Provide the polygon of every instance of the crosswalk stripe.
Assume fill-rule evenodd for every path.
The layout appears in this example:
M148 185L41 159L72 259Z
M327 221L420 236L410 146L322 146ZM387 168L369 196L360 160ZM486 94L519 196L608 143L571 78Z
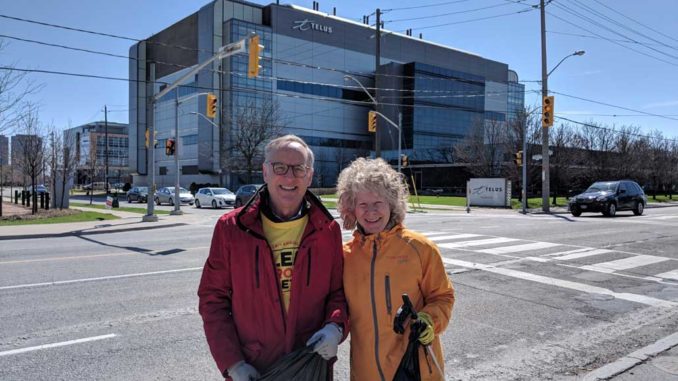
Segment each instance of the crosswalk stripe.
M619 299L654 306L658 306L668 308L674 308L678 306L678 303L642 295L627 293L618 293L611 290L600 287L538 275L506 268L496 267L489 265L458 260L443 257L443 262L449 265L458 266L476 269L511 277L527 280L551 286L565 288L588 293L609 295Z
M449 235L434 237L430 237L429 239L435 242L449 240L459 239L468 238L479 237L482 235L474 234L458 234L454 235Z
M634 255L634 256L618 260L600 263L579 267L581 269L605 273L609 273L652 264L670 260L669 258L646 255Z
M577 253L589 251L594 249L596 248L586 247L584 248L583 248L571 250L560 252L556 252L543 255L549 257L560 256L564 256L564 255Z
M495 238L479 240L467 241L448 243L442 243L438 245L440 247L450 249L462 247L479 246L489 245L503 243L518 241L518 239L499 237L500 238Z
M552 259L561 260L569 260L587 257L590 256L609 253L613 252L612 250L604 249L589 249L589 251L574 253L566 255L558 256L557 256Z
M444 234L448 234L449 232L439 232L432 231L434 232L417 232L420 234L428 237L431 236Z
M671 271L655 275L657 277L667 279L671 279L678 280L678 270L673 270Z
M536 242L534 243L519 245L507 246L489 249L478 250L475 252L490 254L499 254L514 253L524 251L535 250L553 247L562 245L560 244L544 242Z

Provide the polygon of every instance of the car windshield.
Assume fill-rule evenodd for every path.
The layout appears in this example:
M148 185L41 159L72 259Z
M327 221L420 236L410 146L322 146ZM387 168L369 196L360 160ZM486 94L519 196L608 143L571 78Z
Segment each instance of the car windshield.
M593 184L585 191L588 192L608 191L611 192L616 191L618 184L618 182L597 182Z
M147 192L148 190L148 188L146 187L138 187L138 191L141 192Z
M224 195L233 194L231 191L225 188L215 188L217 189L212 189L212 192L215 194L220 195Z

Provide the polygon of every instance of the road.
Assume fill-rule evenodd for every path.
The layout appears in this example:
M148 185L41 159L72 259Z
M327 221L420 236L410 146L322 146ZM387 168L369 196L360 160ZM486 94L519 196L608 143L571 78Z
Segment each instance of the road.
M621 211L615 219L589 214L575 219L568 215L521 215L512 211L475 209L468 213L455 211L407 214L406 225L425 234L439 246L456 291L457 300L451 324L443 336L447 380L567 379L582 375L678 331L678 207L648 209L640 218ZM197 309L196 291L215 221L225 210L183 208L185 215L161 217L176 223L164 226L129 218L129 228L113 233L94 228L74 234L46 235L29 239L0 240L0 380L221 380L209 354ZM348 380L348 343L341 345L334 376L338 380Z

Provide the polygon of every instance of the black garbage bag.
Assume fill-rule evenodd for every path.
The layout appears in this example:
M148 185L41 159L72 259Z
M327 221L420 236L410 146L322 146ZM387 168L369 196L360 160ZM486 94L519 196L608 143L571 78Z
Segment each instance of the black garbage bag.
M414 320L410 325L411 330L408 340L408 345L394 376L393 381L421 381L420 366L418 353L421 345L419 341L419 336L421 332L425 327L424 324Z
M312 351L313 345L303 347L284 356L271 366L257 381L287 381L291 380L300 381L331 381L330 361L324 359L319 355Z

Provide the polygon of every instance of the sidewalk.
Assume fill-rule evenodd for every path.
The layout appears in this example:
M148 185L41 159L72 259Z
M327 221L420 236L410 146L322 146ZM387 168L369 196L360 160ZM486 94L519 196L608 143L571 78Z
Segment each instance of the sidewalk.
M617 381L678 381L678 333L675 333L628 355L610 364L606 365L591 372L582 378L583 381L612 380Z

